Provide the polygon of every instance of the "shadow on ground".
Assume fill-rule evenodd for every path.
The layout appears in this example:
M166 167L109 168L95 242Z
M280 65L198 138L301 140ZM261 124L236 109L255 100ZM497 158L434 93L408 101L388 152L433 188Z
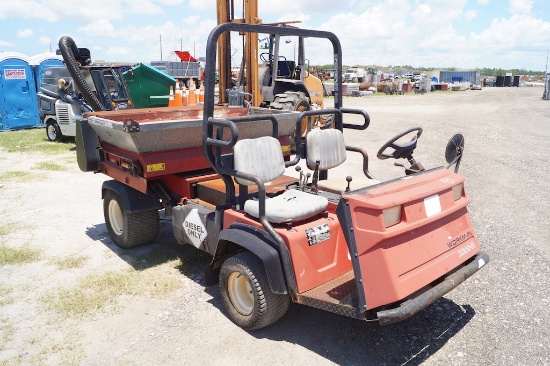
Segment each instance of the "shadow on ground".
M441 298L425 310L402 322L381 327L378 323L361 321L296 304L292 304L287 314L272 326L249 333L256 338L287 342L301 346L337 364L346 365L419 365L445 345L448 341L471 321L475 315L475 311L470 305L459 305L448 299ZM109 238L105 224L101 224L88 228L87 233L92 239L100 242L136 269L143 270L178 258L182 261L177 267L181 273L204 287L206 292L213 297L209 303L225 314L217 285L205 287L204 271L212 259L209 255L189 245L178 245L172 235L170 219L163 219L161 223L161 229L155 243L127 250L119 248Z

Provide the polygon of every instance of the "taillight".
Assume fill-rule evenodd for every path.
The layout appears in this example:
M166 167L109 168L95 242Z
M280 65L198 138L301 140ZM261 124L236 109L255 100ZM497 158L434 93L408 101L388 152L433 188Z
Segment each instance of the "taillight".
M397 224L401 222L401 214L402 206L400 205L396 205L398 206L391 207L383 210L383 214L384 222L386 228Z
M461 183L457 185L452 187L453 195L455 201L460 199L461 198L462 198L464 190L464 186L463 183Z

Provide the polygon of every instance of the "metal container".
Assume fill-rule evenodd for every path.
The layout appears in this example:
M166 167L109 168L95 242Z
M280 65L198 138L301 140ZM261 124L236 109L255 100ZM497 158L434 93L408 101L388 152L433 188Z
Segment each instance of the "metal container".
M105 143L136 153L143 153L182 149L202 146L202 130L203 106L186 106L184 107L165 107L150 109L93 112L86 115L90 126ZM297 123L299 112L289 111L282 111L253 107L249 108L221 106L215 106L214 118L230 118L249 115L273 114L277 118L279 129L279 136L287 136L292 133ZM271 121L266 119L252 122L236 122L239 133L239 138L253 138L271 135L272 127ZM229 134L223 137L229 140Z

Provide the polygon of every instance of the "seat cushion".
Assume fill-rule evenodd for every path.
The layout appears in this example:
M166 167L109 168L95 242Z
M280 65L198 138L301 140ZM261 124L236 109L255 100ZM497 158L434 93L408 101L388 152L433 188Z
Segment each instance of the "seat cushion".
M345 192L347 186L347 182L345 177L338 177L325 180L318 181L318 189L335 193L341 193ZM371 179L363 175L355 177L354 175L352 181L350 184L350 190L357 190L363 188L381 183L379 180Z
M279 223L300 221L313 216L321 212L325 211L328 205L328 200L324 197L296 190L287 190L281 195L271 198L266 199L266 216L268 221L272 223ZM254 217L259 218L259 201L255 200L247 200L244 205L244 209L246 213Z

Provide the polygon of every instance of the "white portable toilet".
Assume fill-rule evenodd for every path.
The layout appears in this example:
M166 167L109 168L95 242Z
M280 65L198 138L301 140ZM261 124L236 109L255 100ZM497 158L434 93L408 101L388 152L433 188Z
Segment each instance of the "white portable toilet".
M29 58L21 53L11 52L0 53L0 131L36 127L40 126L40 121L38 116L38 112L36 94L36 85L32 68L29 63Z

